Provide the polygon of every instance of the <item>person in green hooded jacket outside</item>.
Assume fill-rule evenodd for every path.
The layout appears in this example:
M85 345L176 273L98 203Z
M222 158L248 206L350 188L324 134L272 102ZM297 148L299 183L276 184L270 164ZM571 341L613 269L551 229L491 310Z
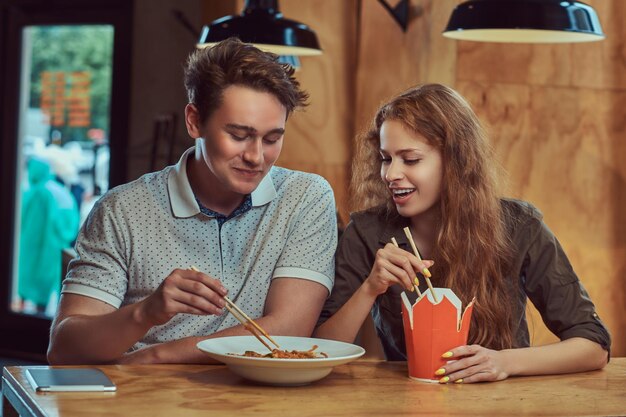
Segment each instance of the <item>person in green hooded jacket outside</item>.
M49 163L45 160L34 157L27 161L28 185L22 194L18 284L18 294L23 302L28 301L34 304L38 312L44 312L53 292L59 293L62 273L62 250L68 247L77 236L79 225L79 214L76 202L67 189L54 179Z

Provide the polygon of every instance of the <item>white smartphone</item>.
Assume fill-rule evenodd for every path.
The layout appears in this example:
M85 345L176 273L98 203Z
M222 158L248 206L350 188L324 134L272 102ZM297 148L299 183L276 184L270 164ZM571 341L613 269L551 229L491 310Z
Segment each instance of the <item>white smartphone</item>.
M115 391L116 387L106 374L99 369L95 368L60 368L38 367L31 367L26 370L25 375L31 385L35 391L45 392L66 391Z

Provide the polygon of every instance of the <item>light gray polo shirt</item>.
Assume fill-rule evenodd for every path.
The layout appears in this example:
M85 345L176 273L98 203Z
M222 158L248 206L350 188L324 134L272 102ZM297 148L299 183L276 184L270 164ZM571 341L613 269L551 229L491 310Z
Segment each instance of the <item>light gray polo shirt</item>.
M72 261L61 293L79 294L103 301L117 308L137 302L151 294L174 269L195 266L210 276L219 279L228 290L229 297L253 318L262 316L271 279L279 277L292 277L317 282L331 290L334 278L334 257L337 235L335 204L332 189L326 180L317 175L276 167L272 168L251 195L252 209L227 221L219 228L217 219L201 213L188 180L186 169L187 158L193 151L192 147L183 154L178 164L150 174L111 190L97 202L80 231L76 244L77 258ZM134 348L192 336L203 336L239 324L229 313L221 316L179 314L164 325L153 327Z

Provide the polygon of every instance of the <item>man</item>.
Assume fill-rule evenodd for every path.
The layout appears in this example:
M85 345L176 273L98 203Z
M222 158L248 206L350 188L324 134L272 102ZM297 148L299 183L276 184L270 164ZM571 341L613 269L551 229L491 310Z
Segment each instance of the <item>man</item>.
M185 85L190 99L184 114L189 135L197 140L194 148L185 151L178 164L114 189L97 203L82 229L76 244L78 256L71 264L63 288L59 310L52 327L48 357L49 363L187 363L210 362L196 347L197 342L210 337L250 334L233 317L223 312L225 294L273 335L310 336L333 282L336 239L335 205L331 188L322 177L272 166L281 152L286 119L295 108L305 105L307 94L301 91L291 68L277 63L277 57L235 40L227 40L210 49L196 51L190 56L185 73ZM203 272L191 271L193 265Z

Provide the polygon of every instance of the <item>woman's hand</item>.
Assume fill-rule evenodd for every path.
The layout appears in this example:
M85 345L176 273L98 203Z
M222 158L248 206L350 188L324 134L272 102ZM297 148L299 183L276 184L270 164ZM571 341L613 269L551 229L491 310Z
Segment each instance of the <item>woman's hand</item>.
M445 353L441 356L452 361L436 371L436 375L441 377L440 382L445 383L449 382L466 383L497 381L506 379L510 374L507 368L507 362L502 351L497 351L485 348L479 345L472 345L468 346L460 346Z
M431 266L435 263L429 260L421 261L411 253L388 243L385 247L377 251L375 261L370 273L363 285L366 288L367 292L376 296L385 292L392 285L397 284L403 287L409 291L413 291L413 283L416 276L416 271L421 271Z

